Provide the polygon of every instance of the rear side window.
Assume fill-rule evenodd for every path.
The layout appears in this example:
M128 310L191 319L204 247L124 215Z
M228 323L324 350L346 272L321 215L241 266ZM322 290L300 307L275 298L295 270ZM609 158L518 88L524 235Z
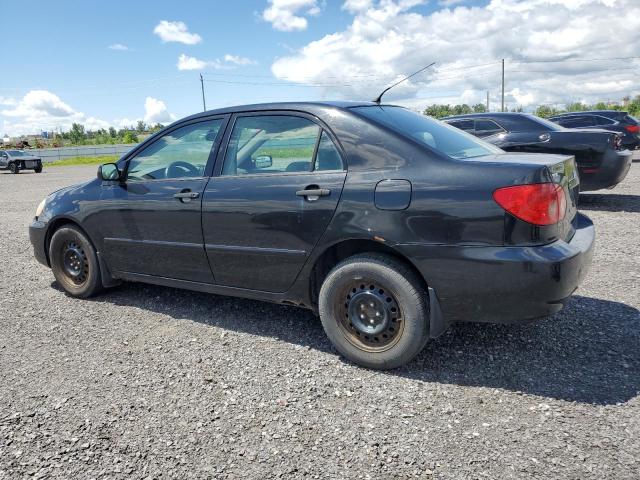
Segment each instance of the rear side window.
M491 120L483 119L479 119L475 121L475 134L480 137L485 137L493 135L500 133L504 131L498 124Z
M343 170L344 166L340 155L335 145L327 133L323 131L318 145L315 162L314 170L317 171Z
M567 128L576 128L594 126L595 122L593 116L574 116L570 117L567 117L556 122Z
M458 159L463 159L493 154L504 153L500 149L450 125L400 107L388 106L368 106L364 107L355 107L353 110L374 122L385 126L407 137L411 138L448 156Z
M473 132L474 130L474 124L473 120L446 120L445 122L461 130L469 132Z
M311 171L315 147L320 133L320 127L308 119L296 116L276 115L261 115L263 116L237 117L228 145L223 166L222 175L239 175Z
M597 125L611 125L617 123L613 120L602 116L595 116L595 118Z

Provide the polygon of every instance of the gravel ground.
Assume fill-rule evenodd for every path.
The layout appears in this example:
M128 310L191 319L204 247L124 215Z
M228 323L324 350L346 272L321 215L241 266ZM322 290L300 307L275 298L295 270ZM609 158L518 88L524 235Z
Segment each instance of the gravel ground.
M94 175L95 167L48 168L41 174L0 175L0 243L5 251L0 262L0 478L409 478L614 478L640 478L640 233L640 164L635 163L626 181L615 189L582 196L583 210L595 220L598 233L596 254L590 275L563 312L540 322L522 326L458 325L428 347L406 368L386 373L361 369L338 358L323 333L319 320L309 312L295 308L139 284L125 284L91 300L70 299L56 287L51 272L34 260L26 228L40 199L51 191Z

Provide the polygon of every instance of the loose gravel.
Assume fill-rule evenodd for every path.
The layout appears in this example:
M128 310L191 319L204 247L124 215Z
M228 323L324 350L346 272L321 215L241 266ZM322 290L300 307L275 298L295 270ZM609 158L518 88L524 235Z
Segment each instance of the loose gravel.
M412 364L392 372L368 371L342 360L333 350L313 313L296 308L140 284L125 284L88 301L69 298L56 286L51 272L34 260L26 229L37 204L50 191L94 176L94 167L45 168L43 174L0 175L0 479L27 478L211 478L424 479L499 478L640 479L640 164L635 163L626 181L613 190L582 195L582 207L597 226L597 248L590 274L563 312L529 325L504 326L481 324L458 325L428 345Z

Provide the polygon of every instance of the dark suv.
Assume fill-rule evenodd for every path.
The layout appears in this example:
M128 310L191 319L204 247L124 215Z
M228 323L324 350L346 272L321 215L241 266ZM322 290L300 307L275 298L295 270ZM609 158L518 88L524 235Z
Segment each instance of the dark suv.
M509 153L443 123L395 106L359 102L255 104L206 112L180 120L146 140L114 164L101 165L96 179L52 193L39 205L29 231L37 260L51 268L58 283L72 296L87 297L124 279L300 306L318 312L328 337L345 357L370 368L394 368L408 361L453 321L515 322L557 313L585 276L591 260L594 230L591 220L577 212L578 178L572 156Z
M602 129L610 131L614 131L622 134L622 147L631 150L640 149L640 121L626 112L611 110L604 110L600 111L591 111L567 113L551 117L548 119L566 128L587 129Z

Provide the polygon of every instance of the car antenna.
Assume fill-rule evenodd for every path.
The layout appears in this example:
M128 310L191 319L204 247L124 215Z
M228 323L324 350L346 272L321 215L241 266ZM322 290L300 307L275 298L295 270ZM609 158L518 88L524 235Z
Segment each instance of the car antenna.
M432 63L411 74L383 90L378 97L373 100L373 102L379 105L381 102L382 97L385 93L399 84L403 82L429 68L433 66L437 62L432 62Z

